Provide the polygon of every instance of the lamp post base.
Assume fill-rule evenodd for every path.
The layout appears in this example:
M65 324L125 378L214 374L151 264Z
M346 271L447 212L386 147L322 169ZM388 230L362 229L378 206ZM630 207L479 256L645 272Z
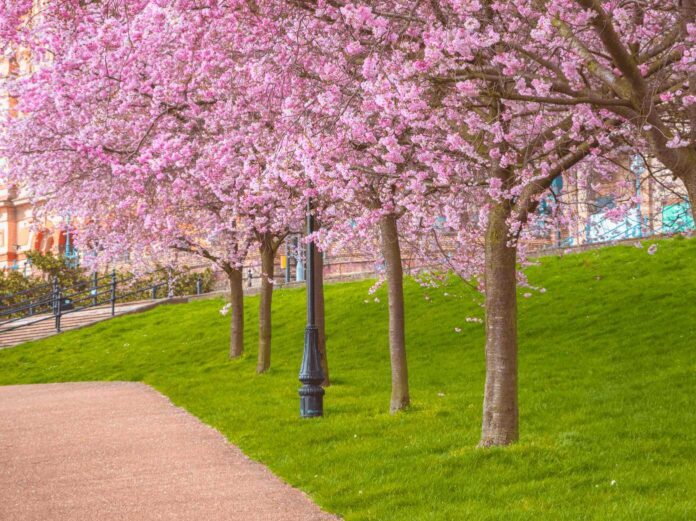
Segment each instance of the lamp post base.
M320 385L305 385L299 390L300 400L300 413L301 417L306 418L318 417L323 416L323 399L325 391Z
M323 397L325 393L324 389L320 385L323 380L323 375L321 367L321 356L318 349L318 331L317 327L313 325L308 325L305 331L305 342L303 360L299 378L303 385L299 391L300 399L300 413L302 418L307 418L323 416Z

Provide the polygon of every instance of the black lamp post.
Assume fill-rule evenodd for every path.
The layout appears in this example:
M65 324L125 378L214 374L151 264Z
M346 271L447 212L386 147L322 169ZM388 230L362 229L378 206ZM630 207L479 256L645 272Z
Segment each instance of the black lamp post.
M323 416L323 402L324 390L321 386L324 377L321 365L321 357L318 347L318 330L315 320L315 287L314 243L310 241L307 245L306 265L307 309L307 325L305 331L305 337L303 357L299 378L303 385L299 390L300 400L300 409L301 417L307 418ZM307 204L307 235L312 234L314 230L314 218L312 214L311 202Z

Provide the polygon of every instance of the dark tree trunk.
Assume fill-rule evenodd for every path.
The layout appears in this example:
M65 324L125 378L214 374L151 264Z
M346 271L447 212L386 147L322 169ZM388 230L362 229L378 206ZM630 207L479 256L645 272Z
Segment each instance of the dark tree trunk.
M664 132L660 129L653 126L645 135L651 146L652 152L657 159L665 166L671 170L672 174L684 183L691 208L692 215L696 221L696 150L693 142L689 147L679 148L671 148L667 145L668 139ZM696 120L696 107L693 107L694 117ZM696 132L693 128L691 132Z
M682 176L682 180L684 183L687 193L690 205L691 213L696 223L696 162L694 162L690 172L687 173ZM696 161L696 158L693 159Z
M273 245L272 237L268 236L263 239L260 251L262 267L261 280L261 289L259 307L259 341L258 354L257 373L264 373L270 368L271 350L271 342L272 322L271 318L275 253L275 249Z
M696 151L688 148L680 149L670 149L661 143L656 143L657 140L653 140L653 150L657 159L661 161L664 165L672 171L673 175L683 182L687 192L687 196L690 204L692 215L696 221Z
M315 318L318 331L318 346L321 357L321 363L324 376L323 387L327 387L330 385L329 370L326 347L325 318L324 287L324 281L323 272L324 268L323 257L323 253L319 251L315 248L314 262L315 272Z
M518 440L519 432L517 386L517 335L516 246L509 246L510 235L507 220L510 215L510 208L504 203L492 203L485 241L486 332L486 377L483 410L482 435L479 445L483 447L507 445Z
M403 289L403 271L396 216L392 215L386 215L380 219L381 249L385 261L388 291L390 356L391 362L392 388L390 410L394 413L405 408L410 405L405 338L404 300Z
M240 357L243 353L244 349L244 307L243 300L244 296L243 289L243 275L241 269L229 269L227 273L230 284L231 320L230 339L230 346L229 357L232 359Z

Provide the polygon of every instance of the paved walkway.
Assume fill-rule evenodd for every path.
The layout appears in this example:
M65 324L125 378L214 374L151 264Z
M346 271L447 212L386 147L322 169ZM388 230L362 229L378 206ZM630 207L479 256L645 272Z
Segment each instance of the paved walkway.
M219 433L171 403L167 398L142 383L75 383L0 387L0 521L59 521L68 520L111 521L179 520L214 521L325 521L338 519L323 512L303 493L283 483L265 467L248 459Z

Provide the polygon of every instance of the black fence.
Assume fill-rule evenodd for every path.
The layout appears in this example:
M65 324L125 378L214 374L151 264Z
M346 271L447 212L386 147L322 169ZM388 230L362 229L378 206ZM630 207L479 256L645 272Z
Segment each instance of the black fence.
M95 273L90 281L81 282L70 288L63 288L56 278L51 282L9 295L4 295L7 301L14 301L15 303L0 307L0 333L12 331L53 319L56 331L61 332L61 320L65 315L101 306L110 306L111 315L115 316L117 303L131 302L138 300L156 299L173 296L173 281L169 279L157 282L152 278L138 279L134 276L120 278L115 271L110 274L101 276ZM202 277L198 275L194 286L197 295L202 293L203 286ZM24 298L20 302L16 302L18 296Z

